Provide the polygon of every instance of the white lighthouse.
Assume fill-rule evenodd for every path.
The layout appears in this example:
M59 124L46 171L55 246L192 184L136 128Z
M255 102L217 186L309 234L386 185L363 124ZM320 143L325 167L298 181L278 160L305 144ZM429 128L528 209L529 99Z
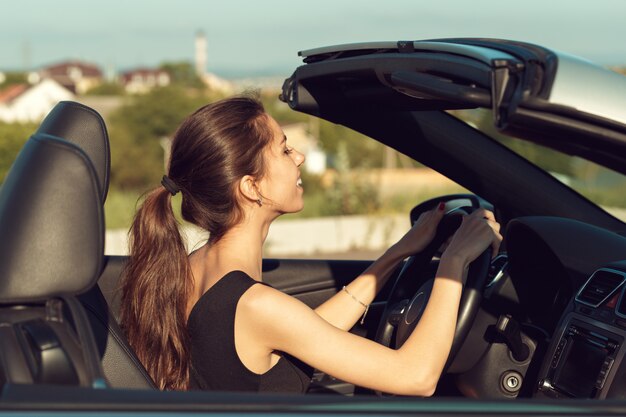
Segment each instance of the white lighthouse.
M196 33L195 40L195 69L197 76L203 79L206 73L207 61L207 42L205 34L200 30Z

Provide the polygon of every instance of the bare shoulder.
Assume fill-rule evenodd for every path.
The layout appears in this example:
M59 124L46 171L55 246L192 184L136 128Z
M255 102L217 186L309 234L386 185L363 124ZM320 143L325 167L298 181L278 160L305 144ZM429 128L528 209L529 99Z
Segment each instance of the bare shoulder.
M269 286L260 284L256 284L249 288L240 299L238 309L257 318L258 320L269 319L275 320L277 314L283 315L287 310L292 314L298 312L316 314L309 307L297 299Z

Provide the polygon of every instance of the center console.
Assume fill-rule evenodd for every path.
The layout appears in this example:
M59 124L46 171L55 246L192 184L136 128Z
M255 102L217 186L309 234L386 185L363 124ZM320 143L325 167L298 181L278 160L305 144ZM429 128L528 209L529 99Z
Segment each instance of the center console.
M617 334L606 329L605 326L599 327L597 322L592 322L583 317L574 314L569 317L557 342L551 347L542 371L538 387L538 391L549 397L588 398L605 398L605 388L609 386L614 375L612 371L619 366L623 355L622 348L625 333Z
M615 397L612 385L619 386L619 391L624 391L621 387L626 371L626 363L623 359L626 352L626 318L620 311L626 309L626 287L624 283L626 276L620 271L607 271L598 270L589 280L571 303L549 347L539 374L536 396L558 398L608 398ZM587 295L595 297L592 301Z

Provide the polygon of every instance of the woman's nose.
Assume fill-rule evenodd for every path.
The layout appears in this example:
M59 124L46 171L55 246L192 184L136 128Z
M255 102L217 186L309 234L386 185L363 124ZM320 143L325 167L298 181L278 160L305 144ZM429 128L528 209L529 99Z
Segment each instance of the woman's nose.
M305 161L305 155L296 150L295 149L293 153L294 157L294 161L295 163L298 167L302 165Z

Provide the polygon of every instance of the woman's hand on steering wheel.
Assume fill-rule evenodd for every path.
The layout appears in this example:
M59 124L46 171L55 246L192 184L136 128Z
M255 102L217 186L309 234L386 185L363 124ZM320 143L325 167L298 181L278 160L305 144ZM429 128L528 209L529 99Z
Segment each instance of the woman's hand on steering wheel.
M424 249L434 238L437 230L438 225L445 213L445 203L441 202L438 206L421 214L415 222L413 226L394 246L405 257L416 254Z
M494 257L498 253L499 247L503 239L500 233L500 225L495 219L494 214L490 211L483 209L479 209L468 215L464 216L460 227L454 234L442 256L442 260L445 257L453 257L462 262L465 268L491 245Z

